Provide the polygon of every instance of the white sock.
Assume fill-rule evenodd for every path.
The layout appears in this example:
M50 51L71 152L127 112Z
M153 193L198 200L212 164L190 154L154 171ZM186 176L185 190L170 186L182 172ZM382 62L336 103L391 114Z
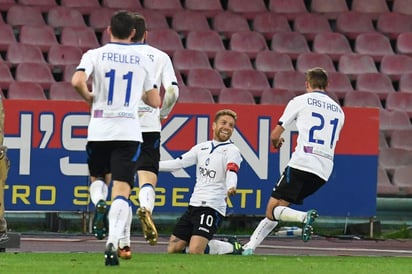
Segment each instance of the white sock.
M259 224L251 236L249 242L244 245L243 248L246 249L252 248L251 249L255 250L257 246L259 246L262 242L271 232L277 225L278 223L277 221L273 221L267 218L262 219Z
M139 192L139 199L140 207L143 208L143 207L150 211L152 214L153 212L155 200L155 192L154 188L151 184L147 183L145 184L143 184Z
M131 246L131 241L130 237L131 231L131 226L133 215L132 209L130 201L129 202L129 214L126 222L125 227L121 236L119 240L119 246L120 248L124 248L126 246Z
M108 188L106 184L101 180L97 180L93 182L92 182L89 188L89 191L91 200L95 206L100 200L104 200L106 201L108 193Z
M121 235L123 235L126 223L129 216L129 203L127 199L123 197L116 197L111 204L108 216L109 220L109 234L108 239L106 245L112 243L116 249L117 249Z
M273 215L275 219L286 222L300 222L302 223L306 219L307 213L305 212L295 210L288 207L281 206L277 206L273 211Z
M211 239L208 244L209 248L209 254L213 254L211 255L218 254L228 254L233 252L233 246L231 243L223 241Z

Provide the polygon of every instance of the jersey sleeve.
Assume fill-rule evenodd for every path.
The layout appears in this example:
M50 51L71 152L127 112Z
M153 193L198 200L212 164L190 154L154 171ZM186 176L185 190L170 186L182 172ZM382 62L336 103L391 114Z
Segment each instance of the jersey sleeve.
M303 105L301 102L301 97L298 96L289 101L289 102L285 108L280 118L279 119L279 125L280 125L285 128L286 127L291 124L294 120L296 120L298 114Z
M76 70L81 70L85 72L87 76L88 79L92 73L94 72L94 67L93 60L94 52L93 50L89 50L83 54L79 64L76 68Z
M179 157L175 159L171 160L164 160L159 162L159 171L164 172L171 172L194 165L197 163L198 145L195 145L197 146L192 147L189 151L183 154Z

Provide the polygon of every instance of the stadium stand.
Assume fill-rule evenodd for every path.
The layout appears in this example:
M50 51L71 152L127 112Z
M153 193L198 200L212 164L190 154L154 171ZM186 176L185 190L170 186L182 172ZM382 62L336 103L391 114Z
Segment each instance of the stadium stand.
M392 82L389 76L379 72L377 73L368 73L358 74L356 78L356 85L355 89L361 91L366 91L373 92L377 94L381 100L385 100L388 94L395 92Z
M304 0L290 0L286 1L282 0L270 0L269 3L269 10L278 14L285 15L288 19L289 20L294 20L295 17L303 13L307 13L308 11L305 5L305 4Z
M188 71L192 69L200 69L204 68L208 69L212 68L206 53L202 51L193 50L189 49L181 49L175 51L173 57L173 64L176 69L187 76Z
M321 0L312 0L311 3L311 11L315 13L318 13L324 16L329 19L336 20L339 14L344 13L349 11L349 8L347 3L346 0L327 0L329 1Z
M30 6L14 5L7 11L6 20L7 23L12 26L16 28L19 28L24 25L37 26L43 26L47 24L43 18L41 11L35 7Z
M393 12L385 13L379 16L377 23L376 30L388 36L392 40L396 40L400 33L408 32L412 32L412 23L409 16L404 14Z
M51 84L49 92L49 99L52 100L77 101L84 101L84 100L73 88L73 87L70 82L54 82L56 83Z
M354 91L352 92L348 92L345 94L344 101L344 106L357 107L373 107L381 109L383 108L382 104L380 99L376 93L363 91L364 92Z
M16 5L16 4L15 0L3 0L1 1L0 2L0 11L3 12L7 12L12 6Z
M339 14L336 20L336 30L340 33L346 36L349 40L354 40L359 34L364 33L374 32L375 30L372 20L368 15L360 13L350 11Z
M171 29L155 29L150 31L150 32L147 36L147 43L164 51L170 55L171 57L175 51L184 48L183 45L182 41L179 36L179 35L175 30Z
M378 166L377 185L377 194L380 196L398 196L400 191L398 187L393 184L392 183L389 178L387 173L382 167Z
M400 131L408 130L412 130L412 125L409 117L407 113L403 111L392 111L385 109L380 109L379 114L379 129L386 135L384 136L391 140L390 145L391 147L395 147L392 142L392 133Z
M184 9L183 8L183 7L180 0L170 0L166 1L162 0L143 0L143 7L147 9L153 10L157 12L161 13L168 17L172 17L173 15L174 14Z
M205 15L190 11L186 10L182 10L175 13L172 17L172 28L184 37L187 37L188 32L193 31L206 31L211 29L208 23L207 19Z
M412 73L403 73L399 80L399 85L398 90L401 92L411 92L412 94Z
M384 149L380 149L379 154L379 166L380 166L391 176L393 176L394 171L398 166L411 165L412 165L412 155L411 151L405 149L390 147Z
M214 15L213 20L213 29L223 35L225 39L230 39L231 35L236 32L249 31L250 31L250 28L246 18L238 14L226 11Z
M412 57L412 32L405 32L399 34L396 40L396 51L397 53L407 55Z
M0 38L1 36L0 43L0 51L1 51L5 52L10 44L13 44L18 42L14 33L12 26L7 24L0 24Z
M196 87L205 88L209 89L212 93L212 95L218 95L221 89L226 87L220 74L217 70L213 69L194 69L189 71L187 76L186 83L187 87Z
M378 70L374 61L372 57L368 55L358 54L344 54L340 56L338 64L338 71L347 75L352 80L356 79L357 75L367 73L377 73Z
M115 10L111 8L102 7L97 9L92 10L89 16L89 26L95 30L97 32L102 32L106 30L109 24L111 16L112 16Z
M352 49L346 36L341 33L333 32L325 32L323 33L318 33L315 37L313 43L313 52L317 53L326 54L330 56L333 61L338 61L341 55L345 54L352 53Z
M0 89L5 90L7 90L12 82L14 82L14 79L12 74L10 70L8 65L2 62L0 62Z
M390 135L390 147L394 148L405 149L411 152L412 150L412 127L411 129L410 127L402 130L397 130L393 131Z
M299 55L298 56L296 62L296 70L301 72L305 72L309 69L315 67L320 67L324 68L327 72L335 72L336 70L332 60L329 56L325 54L313 53L303 53Z
M283 53L279 53L268 50L259 52L256 56L255 63L255 68L260 71L264 72L269 79L273 79L275 73L281 71L293 71L295 70L293 65L292 60L288 54Z
M390 110L394 110L407 112L410 118L412 119L412 93L402 92L393 92L395 93L390 93L387 95L386 102L386 109Z
M282 89L294 91L300 93L304 92L305 82L305 74L301 72L297 71L280 71L275 74L273 81L273 88L280 89Z
M213 96L210 90L206 88L202 88L181 86L179 88L179 95L178 102L181 103L215 103Z
M84 52L90 49L100 46L100 44L93 29L90 27L84 27L80 26L76 27L67 26L63 27L61 31L60 42L63 45L75 46L80 48Z
M223 78L231 77L234 71L245 70L252 70L253 68L251 61L247 54L243 52L241 52L226 50L228 51L221 51L217 52L214 61L214 68L221 73Z
M252 1L248 0L228 0L227 3L227 10L235 13L240 14L244 17L248 19L252 19L258 14L268 11L265 4L264 0L256 0Z
M399 187L400 192L402 192L406 195L411 195L412 193L412 180L411 182L412 174L412 165L409 165L405 166L400 166L395 169L394 174L392 180L393 184Z
M63 6L78 10L79 11L84 15L90 15L90 13L94 10L99 9L101 6L99 0L60 0L60 4Z
M58 70L59 72L63 71L64 67L68 65L75 65L79 64L82 54L82 52L80 48L76 46L64 45L54 45L52 46L51 46L48 52L48 62L54 70Z
M245 89L229 88L224 88L219 92L218 99L218 103L225 104L256 104L253 96L251 92Z
M280 32L274 34L271 40L271 44L270 49L278 53L284 53L289 55L293 59L291 60L296 60L297 56L302 53L307 53L311 52L307 41L304 35L296 32Z
M408 0L393 0L392 3L392 11L408 15L412 15L412 6L410 1Z
M366 14L372 18L370 19L376 19L382 14L388 13L390 11L387 3L386 0L352 0L351 9L353 11L362 13Z
M286 105L292 98L296 96L296 94L294 91L281 89L269 88L268 89L264 89L260 98L260 104L265 105Z
M348 76L343 73L339 72L330 72L329 74L328 72L329 83L327 89L328 92L333 92L339 99L343 99L346 93L353 91L353 87Z
M17 81L12 83L11 83L8 90L8 94L7 98L10 99L36 100L47 100L47 97L46 97L42 87L38 83L30 82Z
M257 54L262 51L269 50L265 39L263 35L257 32L247 31L245 32L237 32L233 33L230 39L229 45L229 49L233 51L243 52L247 54L251 59L255 59Z
M304 35L308 41L313 41L316 34L324 32L332 32L332 29L327 18L322 15L314 13L303 13L296 16L293 22L293 30Z
M271 40L274 34L280 32L290 32L293 30L289 24L288 20L285 16L281 15L271 12L264 12L256 15L252 21L253 23L253 30L260 33L264 36L266 40Z
M195 31L189 32L186 38L186 48L189 49L201 51L205 52L208 56L208 57L213 59L217 53L217 52L226 50L222 40L219 34L213 30L208 31Z
M53 8L57 6L57 4L55 0L16 0L17 4L22 5L24 5L34 7L42 12L46 12Z
M47 25L39 26L23 25L20 30L19 39L20 43L37 46L43 53L47 53L51 46L59 44L53 28Z
M145 17L147 28L149 31L159 29L165 29L169 28L169 25L167 20L165 16L162 14L152 10L142 9L143 10L138 10L138 14L139 13Z
M132 0L103 0L102 2L102 6L105 7L117 10L122 9L126 9L132 11L136 11L142 9L142 5L141 5L140 1Z
M42 63L46 64L46 61L39 47L33 45L29 45L20 43L14 43L9 45L7 50L6 57L6 61L13 67L17 66L18 64L30 62L28 63Z
M362 33L357 36L354 43L354 52L360 54L371 56L375 62L380 62L383 56L389 55L393 55L394 51L392 47L390 39L386 36L378 32L371 32L369 33Z
M215 16L217 14L223 12L223 8L220 0L210 0L206 1L202 0L185 0L185 7L187 10L194 11L204 14L206 17L211 18Z
M264 72L256 70L241 70L239 71L234 71L231 78L231 87L238 89L245 89L252 93L253 97L259 97L262 95L262 91L271 87L266 76Z
M380 65L380 72L383 73L388 76L393 80L398 81L403 74L408 73L412 73L412 57L405 55L398 54L396 55L387 55L382 58Z
M49 89L51 84L55 82L55 81L50 68L47 63L30 63L26 62L17 65L15 73L15 80L22 82L30 82L39 84L43 89Z
M68 27L86 27L86 24L84 19L80 11L66 7L62 6L58 6L53 8L52 8L48 11L47 16L47 23L57 31L61 31L61 28Z

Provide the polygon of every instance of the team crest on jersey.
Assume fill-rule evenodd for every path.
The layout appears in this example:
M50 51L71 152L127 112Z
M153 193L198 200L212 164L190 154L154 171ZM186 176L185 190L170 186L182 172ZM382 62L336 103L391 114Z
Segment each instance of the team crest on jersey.
M205 166L208 166L210 162L210 158L207 158L205 162Z

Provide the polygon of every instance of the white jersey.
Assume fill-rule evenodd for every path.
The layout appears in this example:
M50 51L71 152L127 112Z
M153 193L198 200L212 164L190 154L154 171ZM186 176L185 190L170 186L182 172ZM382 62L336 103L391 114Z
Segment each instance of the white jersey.
M87 76L93 76L92 91L94 98L91 110L91 117L88 129L88 141L106 141L115 140L138 141L142 142L142 136L139 118L136 114L143 91L147 91L154 88L154 80L150 75L150 61L148 57L138 52L132 45L121 43L108 43L100 48L89 50L83 55L79 64L76 70L84 70Z
M227 193L226 178L227 164L233 163L240 167L242 159L239 149L230 141L225 142L207 141L196 145L177 159L172 160L160 161L160 171L173 171L196 164L196 182L189 204L198 207L209 207L214 209L225 216L227 207L226 198Z
M143 54L148 56L151 62L154 79L159 91L162 84L165 89L173 84L177 85L177 80L170 57L164 52L154 47L147 44L138 43L135 44L138 51ZM153 108L147 105L141 100L139 107L139 115L141 122L142 132L161 132L160 108ZM166 114L165 112L165 117L171 111L171 107ZM177 101L177 95L173 103L173 104Z
M279 120L279 124L285 128L296 120L296 125L299 133L296 147L288 164L290 166L297 169L313 173L327 181L333 169L333 161L335 148L339 135L344 123L345 116L341 107L325 93L315 91L303 94L292 99L287 105L282 115Z

